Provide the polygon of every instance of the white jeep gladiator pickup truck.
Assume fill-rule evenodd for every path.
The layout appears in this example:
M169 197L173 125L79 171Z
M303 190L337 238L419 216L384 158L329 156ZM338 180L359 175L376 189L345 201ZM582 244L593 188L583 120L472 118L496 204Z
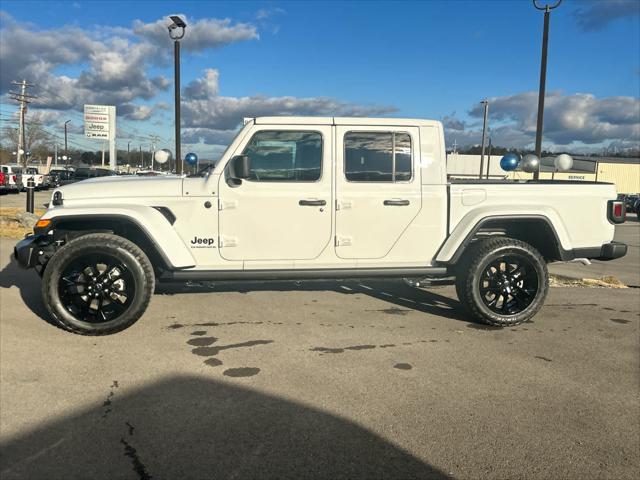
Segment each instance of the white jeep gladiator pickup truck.
M49 207L30 235L15 246L15 257L23 267L34 267L41 276L44 301L51 315L64 329L89 335L111 334L129 327L144 313L157 282L199 280L209 281L395 277L417 281L440 279L454 283L460 300L472 318L494 325L507 327L528 320L541 308L548 290L547 263L581 258L614 259L626 254L627 246L612 242L615 224L624 221L624 209L612 184L562 181L479 181L447 183L445 143L441 122L424 120L323 117L265 117L249 119L215 167L191 177L107 177L79 182L54 190Z

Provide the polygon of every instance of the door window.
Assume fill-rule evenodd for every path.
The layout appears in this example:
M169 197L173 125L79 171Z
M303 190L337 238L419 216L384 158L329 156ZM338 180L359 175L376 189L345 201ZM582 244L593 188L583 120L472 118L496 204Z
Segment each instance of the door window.
M321 175L322 153L322 135L317 132L293 131L264 131L256 132L242 154L249 155L251 163L250 174L248 180L262 182L310 182L319 180Z
M344 135L345 161L345 175L347 180L353 182L399 182L412 180L412 153L411 138L408 133L400 132L349 132Z

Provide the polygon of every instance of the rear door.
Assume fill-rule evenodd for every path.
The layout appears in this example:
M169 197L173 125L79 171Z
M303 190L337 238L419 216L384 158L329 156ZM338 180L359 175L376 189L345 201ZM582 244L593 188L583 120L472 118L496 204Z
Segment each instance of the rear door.
M255 129L250 138L233 153L248 155L251 161L251 173L249 178L236 185L228 181L229 167L221 177L219 191L219 207L220 255L227 260L260 261L279 261L284 265L294 261L315 259L331 242L332 171L331 166L332 134L330 125L307 125L292 127L281 125L272 126L264 125Z
M335 247L337 256L346 259L383 259L392 249L421 209L421 183L418 165L419 132L417 127L361 127L337 126L336 131L336 232ZM413 253L407 251L407 257Z

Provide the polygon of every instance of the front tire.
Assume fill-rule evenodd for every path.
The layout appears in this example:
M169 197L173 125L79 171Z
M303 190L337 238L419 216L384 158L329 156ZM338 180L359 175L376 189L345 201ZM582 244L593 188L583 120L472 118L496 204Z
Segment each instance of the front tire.
M87 234L69 242L57 251L45 268L42 289L44 302L50 314L61 327L74 333L85 335L108 335L124 330L137 321L146 310L155 286L155 278L152 266L147 256L137 245L122 237L110 234Z
M497 237L476 242L465 254L466 257L459 266L456 275L456 289L459 299L467 311L477 320L490 325L502 327L518 325L532 318L541 308L548 292L549 279L546 263L540 253L532 246L522 241L506 237Z

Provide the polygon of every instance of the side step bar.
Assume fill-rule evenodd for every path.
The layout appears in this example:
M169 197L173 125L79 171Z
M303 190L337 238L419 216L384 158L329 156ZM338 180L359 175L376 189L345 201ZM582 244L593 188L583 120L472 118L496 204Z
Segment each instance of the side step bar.
M305 280L328 279L374 278L431 277L446 276L448 272L446 267L421 267L417 268L372 268L330 269L299 269L277 270L246 270L236 271L214 270L189 270L167 271L160 275L159 280L169 282L175 281L179 282L192 280L207 281L230 281L241 280L245 281L268 280Z

